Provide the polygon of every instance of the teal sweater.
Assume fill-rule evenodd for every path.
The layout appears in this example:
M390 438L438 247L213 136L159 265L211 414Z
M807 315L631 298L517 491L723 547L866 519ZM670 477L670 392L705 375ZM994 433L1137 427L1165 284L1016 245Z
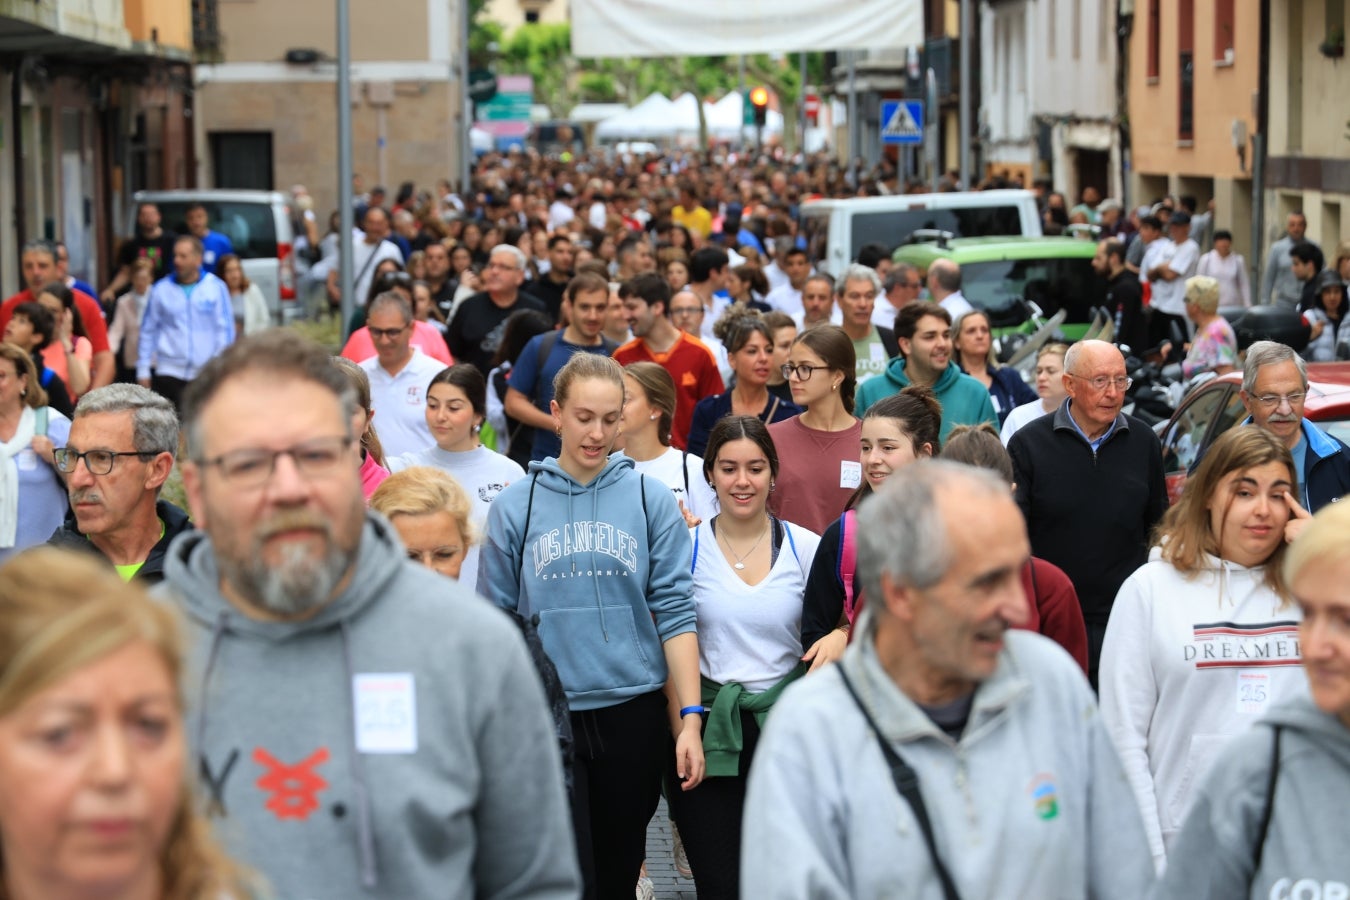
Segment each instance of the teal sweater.
M985 421L998 428L998 422L988 390L978 381L966 374L953 362L949 364L931 388L942 406L940 440L944 442L952 428L958 425L977 425ZM870 379L859 386L855 401L855 411L864 412L877 401L898 392L912 383L905 372L906 362L905 358L896 358L890 362L885 373Z

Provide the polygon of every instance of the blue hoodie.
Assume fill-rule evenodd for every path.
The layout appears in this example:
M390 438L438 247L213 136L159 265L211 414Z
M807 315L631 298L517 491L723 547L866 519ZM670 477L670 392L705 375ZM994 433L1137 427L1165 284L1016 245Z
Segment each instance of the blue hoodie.
M676 635L696 631L688 530L669 489L658 481L646 482L627 457L612 457L591 483L582 485L551 458L529 464L530 478L513 483L493 501L479 563L477 592L503 607L537 620L539 636L557 669L573 712L608 707L662 688L668 676L662 644Z

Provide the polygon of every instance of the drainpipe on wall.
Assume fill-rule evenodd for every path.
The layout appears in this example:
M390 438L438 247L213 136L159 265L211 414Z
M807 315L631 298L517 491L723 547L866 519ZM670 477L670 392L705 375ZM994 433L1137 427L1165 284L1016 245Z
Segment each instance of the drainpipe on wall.
M22 271L22 248L26 240L26 207L24 161L23 156L22 90L23 76L27 66L27 57L18 57L12 70L11 85L12 142L13 164L14 214L16 254L16 269Z
M1249 261L1251 284L1259 286L1264 258L1265 211L1264 206L1264 181L1266 161L1266 137L1268 125L1268 105L1270 49L1270 0L1260 0L1259 23L1258 86L1254 101L1256 125L1252 138L1252 241Z
M1132 166L1132 154L1130 125L1128 111L1129 39L1132 32L1133 18L1133 3L1122 0L1118 10L1116 37L1117 60L1115 85L1116 101L1116 118L1119 135L1123 215L1127 217L1134 206L1129 176Z

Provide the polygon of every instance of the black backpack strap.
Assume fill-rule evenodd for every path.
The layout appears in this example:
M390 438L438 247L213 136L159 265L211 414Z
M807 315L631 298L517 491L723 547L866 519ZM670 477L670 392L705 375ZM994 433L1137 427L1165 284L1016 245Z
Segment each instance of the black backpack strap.
M872 731L889 766L896 790L909 805L921 831L934 868L941 884L945 900L959 900L959 894L950 874L938 853L933 830L919 787L918 775L894 749L881 732L873 717L862 701L843 667L835 666L841 680Z
M1276 785L1280 762L1280 745L1282 730L1281 725L1274 725L1273 749L1270 768L1267 781L1266 799L1254 847L1253 864L1253 873L1259 871L1273 813Z
M685 497L686 504L690 503L690 485L687 464L689 454L686 448L682 452L682 470L684 483Z
M536 379L541 377L547 360L558 340L561 332L556 329L545 333L540 341L537 358L536 373Z

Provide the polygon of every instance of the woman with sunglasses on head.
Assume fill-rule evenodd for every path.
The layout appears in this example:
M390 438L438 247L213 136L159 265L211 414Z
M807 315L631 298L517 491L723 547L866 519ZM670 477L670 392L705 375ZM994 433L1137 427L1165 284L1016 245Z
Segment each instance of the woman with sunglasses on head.
M803 661L809 663L811 672L840 657L848 643L850 630L862 605L862 595L855 587L856 563L856 507L882 485L892 472L919 459L934 457L940 452L941 406L930 389L912 385L871 405L862 418L859 457L864 480L848 501L846 511L825 529L806 587L802 624Z
M773 334L758 312L735 303L727 308L714 327L714 332L726 349L734 379L734 385L724 393L702 398L695 407L686 448L692 453L702 456L711 430L718 420L727 415L752 415L769 424L793 417L801 412L801 408L770 393L767 387L772 362Z
M441 330L425 318L418 318L416 314L414 282L406 272L392 270L378 276L372 281L372 299L387 291L395 291L406 298L414 312L414 318L411 324L413 330L410 345L430 357L447 365L453 365L453 360ZM358 364L376 356L373 336L364 321L369 309L367 305L356 312L362 319L361 326L352 331L340 355Z
M436 443L431 448L388 459L388 467L391 473L418 466L431 466L447 472L455 477L474 500L473 526L480 529L486 524L493 502L506 487L524 477L524 470L513 460L484 446L479 436L487 415L486 406L487 383L481 372L471 364L457 364L441 371L431 380L426 393L425 418ZM464 565L465 579L469 584L476 581L478 566L478 550L476 546L467 551Z
M1157 868L1162 870L1193 797L1194 788L1224 746L1274 706L1306 688L1296 633L1300 610L1291 602L1281 569L1288 545L1284 537L1297 487L1296 468L1287 446L1264 427L1237 427L1217 438L1189 480L1179 502L1168 510L1156 533L1156 547L1149 561L1124 581L1111 610L1100 661L1101 714L1135 793Z
M857 454L863 424L853 414L856 385L854 343L841 327L822 324L797 336L782 372L790 383L794 403L805 410L798 416L769 426L781 460L778 488L770 503L774 513L820 534L844 511L851 496L862 484L862 467Z
M670 804L681 833L701 899L714 900L740 897L741 818L748 774L762 725L781 691L804 673L806 666L799 660L804 589L820 539L813 531L773 515L767 506L779 474L779 461L770 432L756 416L727 416L715 425L709 439L702 474L717 496L719 513L695 528L692 572L699 636L703 715L703 743L708 769L704 783L687 792L670 792Z
M609 455L620 431L624 405L623 369L611 358L583 353L574 355L556 375L551 409L561 443L560 455L530 464L530 476L506 489L492 506L477 584L479 593L501 606L538 621L539 634L562 679L569 700L576 751L573 811L578 854L589 898L631 897L645 856L646 828L657 806L670 736L675 733L676 774L684 791L696 788L703 776L695 609L691 594L690 538L667 486L633 472L631 459Z

